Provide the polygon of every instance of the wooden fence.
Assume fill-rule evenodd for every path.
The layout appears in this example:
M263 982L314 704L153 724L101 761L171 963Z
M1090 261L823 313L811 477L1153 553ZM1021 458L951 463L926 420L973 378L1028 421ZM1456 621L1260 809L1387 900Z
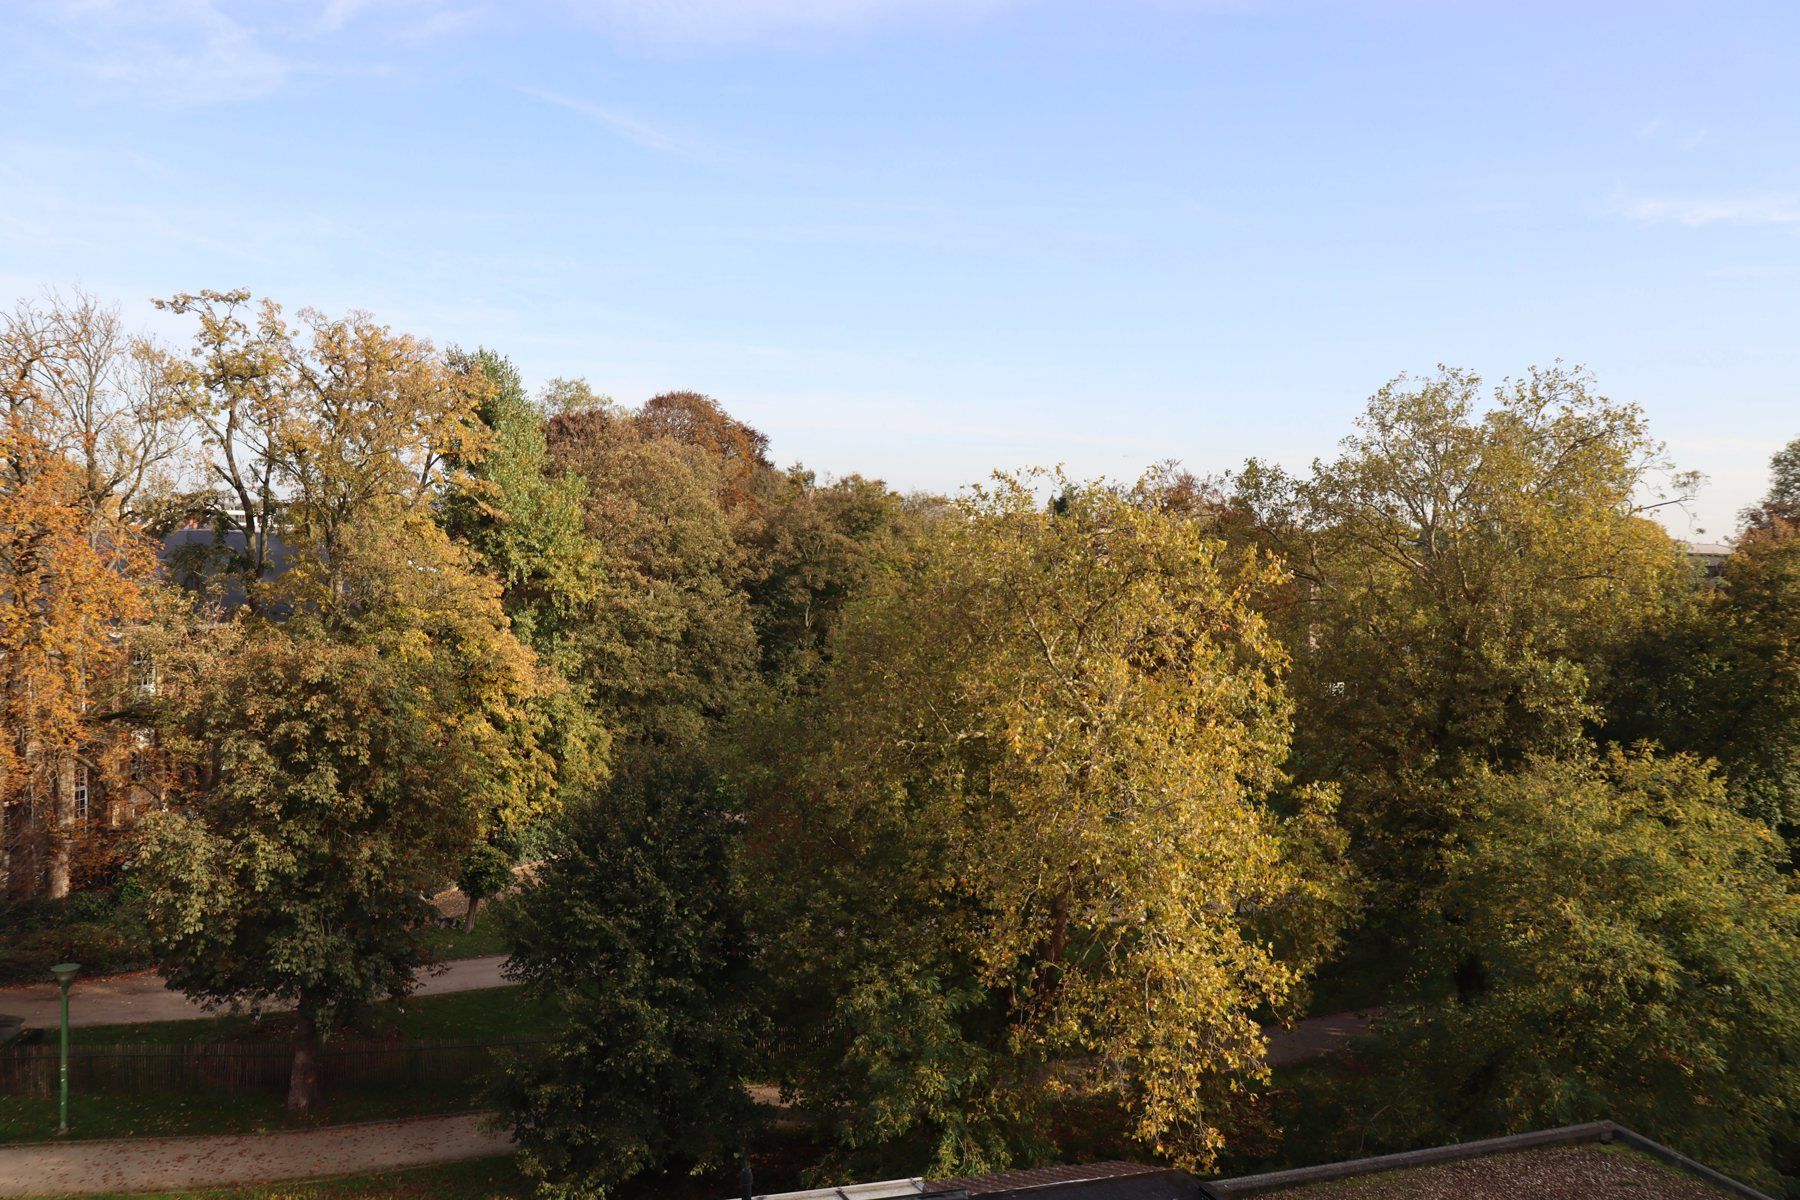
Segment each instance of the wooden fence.
M273 1042L266 1044L250 1043L72 1046L70 1052L70 1090L88 1094L138 1095L188 1091L236 1093L280 1093L286 1089L292 1060L291 1045ZM504 1052L524 1053L544 1044L542 1039L491 1042L445 1041L327 1045L319 1053L319 1073L322 1086L349 1083L389 1086L451 1086L477 1083L491 1072ZM60 1050L54 1043L0 1047L0 1095L51 1097L57 1093Z

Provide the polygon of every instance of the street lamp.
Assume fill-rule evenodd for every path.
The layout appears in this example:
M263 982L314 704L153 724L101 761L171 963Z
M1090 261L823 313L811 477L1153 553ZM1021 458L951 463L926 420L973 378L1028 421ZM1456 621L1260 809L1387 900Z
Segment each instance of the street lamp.
M75 963L60 963L50 968L61 990L61 1030L59 1135L65 1135L69 1132L68 1119L69 1025L69 994L71 985L81 966Z

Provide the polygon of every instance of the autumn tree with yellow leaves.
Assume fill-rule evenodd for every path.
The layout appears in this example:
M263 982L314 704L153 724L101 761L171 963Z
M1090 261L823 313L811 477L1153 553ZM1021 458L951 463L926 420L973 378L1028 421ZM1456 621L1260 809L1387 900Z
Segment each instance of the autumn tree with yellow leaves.
M486 428L475 418L489 385L482 372L456 368L428 344L356 314L339 320L304 312L296 333L271 303L250 311L244 293L205 293L169 302L199 321L195 354L177 366L189 412L202 429L207 466L226 493L218 519L243 537L228 561L252 601L247 612L168 650L155 707L158 735L187 769L182 805L146 819L138 870L160 963L172 985L207 1003L298 1004L288 1110L303 1115L316 1103L318 1045L348 1009L413 987L433 913L423 897L453 878L478 844L541 819L595 768L581 746L549 729L561 684L511 632L500 589L443 530L434 511L451 472L485 453ZM285 572L268 572L277 539L288 556Z
M1258 1013L1284 1007L1333 937L1341 890L1334 873L1302 871L1291 849L1296 837L1333 845L1327 794L1292 795L1281 770L1290 736L1284 653L1253 603L1280 571L1258 552L1233 550L1160 502L1155 480L1130 490L1028 474L977 490L921 538L916 552L850 607L816 700L794 711L778 736L755 730L751 820L744 869L784 1001L786 1082L824 1119L843 1161L868 1165L889 1159L940 1175L1049 1158L1055 1113L1088 1104L1123 1115L1131 1135L1158 1154L1195 1166L1214 1159L1232 1096L1266 1071ZM1312 932L1282 941L1282 925Z

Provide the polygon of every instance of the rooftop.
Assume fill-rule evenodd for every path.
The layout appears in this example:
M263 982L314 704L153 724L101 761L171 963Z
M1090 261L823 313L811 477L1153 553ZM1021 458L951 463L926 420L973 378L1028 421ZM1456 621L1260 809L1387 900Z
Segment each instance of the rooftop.
M1257 1175L1206 1181L1202 1195L1214 1200L1468 1200L1770 1200L1757 1191L1609 1120L1516 1135Z
M1770 1200L1761 1193L1612 1122L1601 1121L1517 1135L1257 1175L1202 1181L1184 1171L1121 1161L1030 1169L951 1179L909 1178L760 1196L758 1200L1242 1200L1249 1197L1273 1200Z
M1256 1194L1281 1200L1438 1200L1447 1196L1466 1200L1525 1200L1529 1198L1581 1198L1585 1200L1721 1200L1734 1194L1629 1147L1593 1143L1522 1150L1267 1191Z

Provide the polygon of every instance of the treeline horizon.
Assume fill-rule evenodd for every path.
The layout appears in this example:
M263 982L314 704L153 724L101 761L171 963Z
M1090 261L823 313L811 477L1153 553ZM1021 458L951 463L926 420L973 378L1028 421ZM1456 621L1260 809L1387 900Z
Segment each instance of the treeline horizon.
M1456 367L1383 385L1331 456L1296 474L1254 459L1205 479L1166 463L1119 483L1020 469L941 497L773 465L767 437L703 394L672 391L627 408L570 379L529 394L502 349L442 350L363 315L295 314L237 290L159 300L194 331L183 350L143 342L91 297L22 302L0 320L6 415L0 443L0 870L9 896L121 895L171 984L202 1000L298 1002L290 1112L312 1111L318 1046L370 999L406 993L427 957L425 896L455 879L475 902L503 892L520 860L541 862L533 882L501 903L516 980L558 1012L562 1036L495 1086L527 1170L549 1195L593 1195L645 1171L731 1161L759 1126L744 1084L775 1081L817 1119L821 1173L955 1174L1083 1155L1137 1153L1200 1169L1294 1155L1367 1152L1609 1117L1768 1188L1800 1189L1800 438L1780 452L1727 561L1709 574L1654 517L1692 492L1637 409L1560 362L1490 386ZM1328 1071L1271 1074L1261 1025L1329 1006L1387 1005L1379 1038ZM153 535L190 522L220 534L183 546L174 587ZM78 786L129 814L120 836L76 820Z

